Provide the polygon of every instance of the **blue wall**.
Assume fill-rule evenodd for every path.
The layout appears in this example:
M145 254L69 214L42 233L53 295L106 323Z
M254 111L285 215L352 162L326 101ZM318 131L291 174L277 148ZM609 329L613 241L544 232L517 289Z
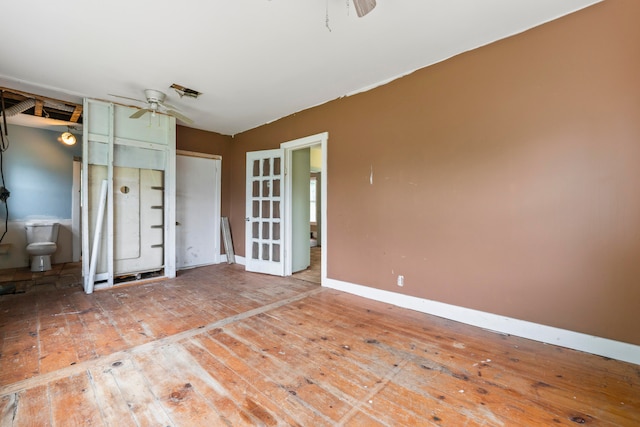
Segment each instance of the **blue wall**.
M80 141L73 146L67 146L58 141L61 132L13 125L8 125L10 146L4 154L4 168L5 186L12 193L8 199L9 211L9 220L18 220L44 218L67 219L71 218L71 207L73 158L82 156L82 146ZM4 207L0 211L0 218L4 219Z

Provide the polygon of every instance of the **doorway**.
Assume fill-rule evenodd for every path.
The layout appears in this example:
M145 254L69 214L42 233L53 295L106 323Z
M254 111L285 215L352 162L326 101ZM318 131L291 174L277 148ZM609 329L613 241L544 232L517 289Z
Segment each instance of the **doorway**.
M309 239L308 243L309 249L309 264L307 268L300 271L294 271L293 276L299 279L319 284L321 283L322 247L321 233L322 228L321 213L322 209L321 164L321 146L318 145L310 147L310 179L308 180L309 194ZM294 206L297 201L294 198Z
M291 257L286 257L285 274L290 275L295 273L296 277L318 283L324 283L327 276L327 176L327 154L328 134L327 132L280 144L284 150L287 163L287 168L290 172L286 177L285 184L286 228L286 247L291 249ZM312 178L315 184L315 201L311 194L311 186Z
M294 232L294 210L303 205L294 203L293 180L296 170L294 158L298 158L295 152L299 150L310 152L312 147L317 154L320 171L327 171L327 156L328 132L318 134L283 143L280 149L247 152L246 167L246 179L245 270L283 276L291 276L294 270L294 260L295 254L294 240L298 240L308 251L310 244L310 212L309 199L310 167L307 159L301 188L306 192L306 202L297 217L307 224L303 231ZM326 255L328 246L327 231L327 173L320 173L319 221L322 225L317 232L317 237L322 245L322 250ZM327 265L326 256L317 256L320 260L320 283L325 283L327 275ZM310 156L304 154L301 158Z

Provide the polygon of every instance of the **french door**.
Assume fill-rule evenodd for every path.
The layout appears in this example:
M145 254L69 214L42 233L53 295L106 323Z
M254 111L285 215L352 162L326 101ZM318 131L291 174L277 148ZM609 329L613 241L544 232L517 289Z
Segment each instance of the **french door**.
M282 220L283 206L284 160L284 149L275 149L247 153L246 180L247 185L246 194L245 268L249 271L284 276L284 241L283 237L284 225Z

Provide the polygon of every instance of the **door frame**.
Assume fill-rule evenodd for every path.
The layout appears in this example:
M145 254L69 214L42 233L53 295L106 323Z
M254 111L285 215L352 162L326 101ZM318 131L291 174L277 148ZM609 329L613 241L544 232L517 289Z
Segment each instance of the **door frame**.
M293 228L292 223L292 175L290 172L292 168L292 152L296 150L306 148L317 145L321 145L322 160L321 181L321 238L323 255L321 258L321 284L325 285L327 277L328 239L327 206L328 182L327 165L328 139L328 132L324 132L283 143L279 146L284 149L285 167L284 198L284 227L285 237L284 242L285 246L284 257L285 276L292 276L292 258L289 254L291 253Z
M176 140L176 118L162 114L157 116L158 126L149 127L144 120L129 120L134 108L99 100L85 98L83 104L83 114L85 121L83 129L82 180L82 213L81 220L83 285L86 293L90 294L95 290L114 287L114 197L113 178L115 166L133 167L160 170L164 171L164 197L163 202L164 238L163 242L164 254L164 278L176 278L175 257L175 162ZM89 244L96 236L89 236L89 207L96 202L89 199L89 164L107 166L107 191L104 224L105 234L99 236L106 244L106 272L91 275L91 259L97 255L90 252ZM96 285L95 281L107 281ZM122 152L116 160L117 151Z

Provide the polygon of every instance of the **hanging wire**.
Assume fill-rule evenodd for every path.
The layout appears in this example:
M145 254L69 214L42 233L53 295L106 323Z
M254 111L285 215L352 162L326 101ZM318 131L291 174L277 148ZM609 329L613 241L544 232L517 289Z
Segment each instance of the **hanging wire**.
M332 32L332 30L329 25L329 0L326 0L326 17L325 22L326 28L330 31L328 32Z
M0 243L2 242L8 230L8 219L9 215L8 204L8 199L10 192L6 189L5 185L4 170L3 166L4 162L4 153L9 147L8 129L7 129L5 108L4 99L4 91L0 91L0 111L2 114L2 123L0 123L0 177L1 181L0 194L0 201L4 202L5 208L5 229L0 239Z
M8 132L7 127L5 110L4 99L4 91L0 91L0 111L2 114L3 121L0 125L0 152L3 152L7 150L9 146ZM4 127L4 133L1 131Z

